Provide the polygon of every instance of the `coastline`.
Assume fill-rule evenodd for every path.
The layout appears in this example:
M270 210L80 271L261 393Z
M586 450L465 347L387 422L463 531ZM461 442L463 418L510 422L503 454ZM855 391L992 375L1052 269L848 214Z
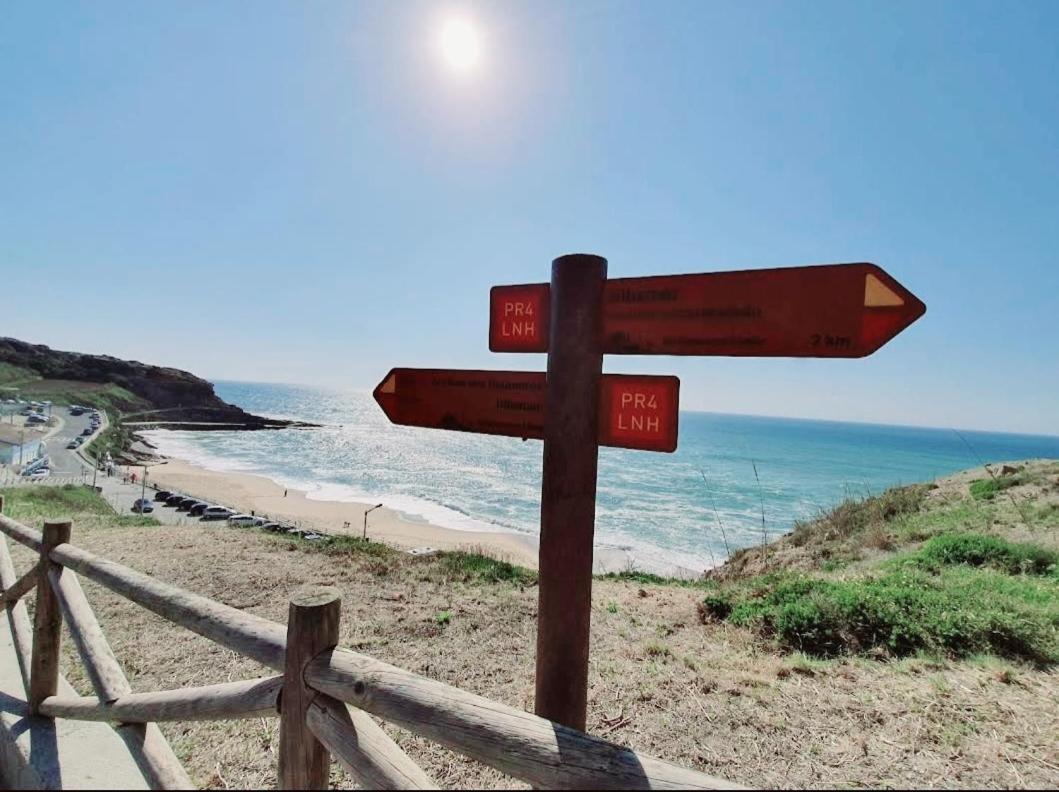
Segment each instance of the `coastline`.
M373 504L350 501L319 500L311 498L302 490L287 488L266 476L242 472L216 471L176 458L169 457L149 467L148 483L158 488L184 492L214 503L319 530L332 535L361 535L365 513ZM368 538L406 550L429 547L438 550L475 552L535 570L538 566L538 537L502 531L473 531L453 529L409 517L385 505L371 512L368 519ZM623 549L595 546L593 570L597 574L625 571L633 567L633 556ZM687 577L692 571L676 566L658 572Z

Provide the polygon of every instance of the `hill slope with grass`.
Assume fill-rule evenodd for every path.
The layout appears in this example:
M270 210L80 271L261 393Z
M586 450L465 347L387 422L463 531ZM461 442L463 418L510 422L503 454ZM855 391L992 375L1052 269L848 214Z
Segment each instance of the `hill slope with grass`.
M1049 654L1055 626L1053 555L1058 543L1059 462L1034 462L961 474L923 487L892 491L865 502L845 504L770 546L745 551L704 581L668 580L637 572L599 577L593 586L588 730L621 744L749 786L788 788L852 787L1055 788L1059 785L1059 673ZM341 644L386 662L532 712L537 605L536 573L469 552L416 557L385 546L348 538L316 543L212 523L163 526L141 517L117 517L96 493L80 488L19 487L7 491L6 513L38 528L44 519L71 518L74 544L197 593L283 623L289 596L303 585L335 585L342 593ZM144 611L88 580L81 583L136 691L164 690L261 676L265 669ZM197 786L205 788L274 787L278 728L275 719L160 724ZM444 787L512 787L512 780L400 730L386 727L400 746ZM1006 613L1022 607L1033 628L996 643L973 614ZM82 694L92 689L67 639L62 670ZM19 546L12 551L20 573L36 561L32 552ZM798 616L809 603L834 621ZM893 644L874 635L931 637ZM917 605L917 588L942 591ZM348 788L349 778L335 773L333 783ZM890 622L914 625L895 632ZM938 596L954 598L939 609Z
M926 651L956 658L986 653L1049 667L1059 663L1059 462L1040 460L975 469L929 484L892 489L876 497L842 503L816 520L797 525L791 533L771 545L738 551L726 565L708 575L712 586L701 605L702 618L750 628L785 649L823 657L850 654L902 657Z

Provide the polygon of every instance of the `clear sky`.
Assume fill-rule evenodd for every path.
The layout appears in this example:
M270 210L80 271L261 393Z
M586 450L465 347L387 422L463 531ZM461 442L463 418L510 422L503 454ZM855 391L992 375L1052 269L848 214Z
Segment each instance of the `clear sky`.
M612 371L678 374L686 409L1059 433L1059 2L546 2L50 2L7 0L0 15L0 335L186 368L207 377L367 388L393 365L544 369L542 355L492 355L487 350L487 298L490 285L547 280L551 258L571 251L606 255L612 277L852 261L876 261L927 303L928 315L879 352L863 360L621 358L607 362ZM453 19L465 20L480 48L447 59L439 41Z

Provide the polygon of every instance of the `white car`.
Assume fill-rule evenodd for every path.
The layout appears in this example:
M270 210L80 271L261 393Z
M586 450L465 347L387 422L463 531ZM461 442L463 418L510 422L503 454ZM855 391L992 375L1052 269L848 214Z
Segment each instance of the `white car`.
M245 514L237 514L228 518L228 524L234 526L263 526L267 521L263 518Z

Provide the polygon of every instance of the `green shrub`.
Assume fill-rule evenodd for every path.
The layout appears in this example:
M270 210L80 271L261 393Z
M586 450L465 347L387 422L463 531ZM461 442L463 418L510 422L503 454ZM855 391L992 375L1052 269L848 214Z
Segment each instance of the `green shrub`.
M89 486L72 485L54 486L13 487L0 491L5 496L5 513L14 519L24 521L38 519L61 518L79 513L88 513L102 515L113 515L113 509L102 496Z
M710 593L704 598L700 611L705 620L723 621L731 615L732 609L732 605L731 601L727 595L719 593Z
M980 479L972 481L969 486L970 494L977 500L992 500L998 492L1009 488L1018 483L1016 478L1009 476L1003 476L996 478Z
M1012 542L999 537L973 533L944 534L928 540L919 551L903 561L931 571L936 571L946 566L963 565L978 567L989 567L1008 574L1056 574L1059 563L1059 553L1031 544Z
M937 652L959 657L986 652L1047 665L1059 662L1059 585L1050 578L1015 577L987 569L974 569L963 566L943 568L937 576L911 566L858 580L832 581L794 575L772 578L768 585L742 588L725 599L712 594L702 605L704 611L719 615L729 606L728 622L754 628L789 649L823 657L850 654L880 653L891 656L906 656L920 652Z
M451 578L459 579L465 582L509 582L524 585L534 584L537 580L537 573L526 568L479 554L460 551L442 552L437 557L438 565L443 574Z

